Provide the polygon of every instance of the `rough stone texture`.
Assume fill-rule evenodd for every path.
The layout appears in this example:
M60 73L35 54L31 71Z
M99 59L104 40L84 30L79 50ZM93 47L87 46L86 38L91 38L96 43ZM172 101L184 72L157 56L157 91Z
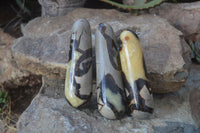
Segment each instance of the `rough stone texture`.
M69 60L68 57L69 52L70 32L72 24L79 18L87 18L91 24L92 32L93 34L95 31L95 29L99 23L103 22L107 22L112 25L115 33L118 34L120 30L128 28L135 30L137 32L144 50L144 54L148 73L151 81L151 86L154 92L163 93L175 91L179 89L185 81L188 75L187 68L183 67L189 62L184 61L182 55L187 53L191 53L187 45L185 45L180 37L183 34L170 25L167 21L156 16L148 15L135 16L131 16L127 14L121 13L115 10L105 10L83 9L78 9L71 12L67 15L62 17L48 18L37 18L31 21L23 30L24 37L21 38L14 42L12 49L13 54L18 64L23 70L27 70L33 73L47 76L48 77L65 78L66 65ZM94 33L93 36L93 44L95 44L94 41Z
M200 65L196 64L192 64L190 67L190 72L189 77L190 77L186 82L184 85L185 87L193 89L200 89L200 81L199 83L200 79Z
M32 75L29 73L25 71L20 70L17 65L12 55L10 47L13 42L15 38L14 38L7 34L3 32L4 31L0 29L0 83L7 91L10 90L24 86L28 85L33 86L37 81L39 78L38 76ZM20 91L18 90L17 90L18 92Z
M157 7L150 10L151 13L154 14L158 15L161 17L165 18L174 26L181 31L182 31L185 36L193 35L196 34L196 36L199 40L200 42L200 2L194 2L192 3L183 3L179 4L165 3Z
M9 99L13 100L12 101L10 107L11 105L12 110L12 114L10 117L10 112L7 111L9 110L4 110L4 115L3 115L1 111L0 114L4 116L3 117L1 115L0 126L0 133L15 133L14 122L15 124L18 119L18 115L22 115L21 114L30 104L30 103L34 97L34 95L38 93L38 90L40 88L41 84L41 77L36 75L33 75L25 71L20 70L17 65L14 59L13 59L10 47L13 42L14 38L10 36L11 35L5 33L0 28L0 90L7 91L9 95ZM11 122L9 122L5 119L11 119ZM9 113L9 116L5 115L5 113ZM37 90L37 87L34 86L39 86Z
M123 20L130 16L127 14L122 13L115 10L97 9L90 9L84 8L80 8L71 12L65 16L60 16L52 18L44 17L40 17L36 18L28 23L23 30L23 34L28 37L35 38L48 36L54 34L61 32L67 32L66 35L71 30L73 23L77 20L81 18L85 18L90 22L92 30L94 31L94 30L99 23L103 22L107 22L112 21L120 25L118 22L120 21L118 20ZM115 24L115 28L118 28L114 31L119 30L119 29L118 25Z
M1 119L0 122L0 131L3 133L5 132L5 125L3 121Z
M198 127L200 128L200 90L193 90L190 94L190 104L192 113L192 117L195 121Z
M53 0L55 1L49 0L38 0L42 7L42 16L52 16L50 17L61 16L65 15L70 11L74 9L74 8L81 7L83 6L86 0Z
M187 124L174 122L167 122L166 121L167 125L166 127L156 127L154 128L155 132L153 133L199 133L199 130L194 128L194 125Z
M24 78L22 77L27 77L29 74L26 72L22 72L24 71L19 70L12 56L11 52L10 47L12 43L15 38L14 38L9 35L5 33L4 33L2 29L0 29L0 84L6 84L4 83L15 84L21 84L20 80Z
M108 120L100 115L97 110L96 94L94 93L89 103L84 107L78 110L74 108L69 105L64 97L64 80L60 79L59 80L44 78L43 76L43 86L40 92L34 99L31 104L27 109L21 116L17 124L18 133L46 132L73 133L102 133L106 132L113 133L122 133L120 132L129 133L129 132L136 133L195 133L199 132L192 118L191 113L189 101L189 93L191 90L193 85L188 82L186 84L180 91L172 93L159 95L154 95L155 109L154 113L149 120L138 120L128 116L120 120ZM190 75L189 79L190 81L193 75Z
M39 74L46 75L52 77L59 77L64 78L65 74L66 63L69 59L68 58L68 46L66 42L66 37L62 37L57 35L53 35L45 38L34 39L30 38L19 38L15 44L22 44L20 45L14 45L13 49L13 53L15 58L22 68L22 69L27 70L35 74Z
M192 65L191 68L190 77L192 77L188 79L185 86L190 88L193 89L190 94L189 96L189 100L192 114L192 117L196 123L196 124L199 128L200 131L200 81L199 83L200 79L200 66L198 65Z

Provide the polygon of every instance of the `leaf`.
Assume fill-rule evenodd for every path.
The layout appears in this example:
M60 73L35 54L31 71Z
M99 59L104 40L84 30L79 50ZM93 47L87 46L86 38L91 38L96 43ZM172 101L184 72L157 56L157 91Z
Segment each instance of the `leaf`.
M8 99L3 99L2 103L3 102L5 104L7 100Z
M0 98L1 98L3 93L2 92L0 89Z
M6 92L4 96L4 97L6 100L8 96L8 92Z
M135 4L130 6L128 5L121 4L116 2L114 2L110 0L100 0L104 2L120 8L128 10L126 9L147 9L155 6L160 4L164 1L166 0L153 0L147 3L140 5L135 5Z

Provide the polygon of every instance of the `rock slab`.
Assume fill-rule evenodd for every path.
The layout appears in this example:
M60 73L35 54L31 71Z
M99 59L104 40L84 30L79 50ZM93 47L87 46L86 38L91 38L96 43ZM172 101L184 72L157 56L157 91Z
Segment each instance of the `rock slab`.
M157 93L165 93L179 90L187 78L188 74L187 68L184 67L189 63L183 58L182 54L189 56L190 50L180 37L182 33L170 25L167 21L156 16L149 15L133 16L113 10L98 10L81 8L83 9L77 9L69 13L65 16L52 18L46 18L40 17L33 20L27 24L23 31L24 36L15 41L12 47L12 52L19 66L24 70L30 71L35 74L42 75L53 78L65 78L65 73L69 59L69 50L71 27L75 21L81 18L86 18L90 22L93 34L98 24L102 22L107 22L112 25L115 33L118 34L121 30L129 28L136 31L140 39L143 49L148 73L152 90ZM94 41L95 37L92 33L93 41L93 45L95 45Z
M12 58L10 49L10 45L11 45L13 40L15 39L13 38L5 33L4 33L2 29L0 29L0 83L2 83L12 78L16 73L20 73L20 71L16 71L18 70L14 67L13 68L12 62Z
M64 133L103 133L107 132L112 133L119 133L123 132L128 133L130 132L135 133L169 133L173 132L178 133L197 133L199 132L192 118L189 101L189 93L192 87L189 83L185 86L179 91L174 93L155 95L154 96L155 107L154 108L155 110L152 116L148 119L139 120L132 117L126 117L120 120L108 120L99 114L97 109L96 94L94 93L91 100L85 107L78 109L73 108L69 105L64 97L64 80L60 79L59 80L51 79L43 77L43 86L40 92L34 99L31 104L21 116L17 124L18 133L48 132L57 133L55 132Z
M178 3L180 4L174 3L176 4L168 3L164 3L161 5L157 7L150 10L150 13L153 14L157 15L163 18L165 18L174 26L178 29L183 32L184 36L189 36L191 35L196 36L196 40L200 41L200 2L198 1L199 2L185 3Z
M190 99L190 104L192 113L192 117L196 123L196 124L199 128L200 130L200 90L194 90L190 93L190 97L189 101Z
M190 105L192 116L192 117L196 123L196 126L199 127L199 132L200 130L200 81L199 83L200 79L200 66L198 65L191 65L191 71L189 76L192 77L188 79L185 85L185 86L190 88L193 89L190 93L189 98Z
M42 7L42 16L49 16L53 17L58 16L62 16L66 14L70 11L74 9L74 8L81 7L83 6L86 0L53 0L55 1L49 0L38 0Z
M8 85L14 87L19 86L17 85L22 85L24 84L22 80L25 78L26 78L30 75L29 74L28 72L25 72L19 69L12 55L11 50L10 48L13 42L16 38L14 38L2 31L4 30L0 29L0 84L8 86Z
M1 119L0 121L0 130L1 132L5 132L5 124Z

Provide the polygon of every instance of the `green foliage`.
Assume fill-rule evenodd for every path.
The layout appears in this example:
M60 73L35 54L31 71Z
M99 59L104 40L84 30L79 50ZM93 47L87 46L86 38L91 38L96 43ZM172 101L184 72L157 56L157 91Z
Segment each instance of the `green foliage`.
M31 12L25 5L25 0L21 1L23 0L16 0L17 5L19 6L22 11L23 9L23 12L28 14L29 16L31 13Z
M200 42L195 42L194 44L191 40L189 43L189 44L191 48L193 53L192 54L192 55L200 64Z
M7 104L8 100L8 93L7 91L4 95L3 93L0 89L0 113Z
M148 2L145 1L147 0L135 0L134 5L126 5L111 1L112 0L100 0L102 1L117 7L120 8L127 10L133 10L144 9L148 9L155 6L160 4L166 0L152 0Z
M176 3L189 3L198 1L200 0L167 0L167 2Z
M175 3L179 3L178 2L177 0L171 0L171 2Z

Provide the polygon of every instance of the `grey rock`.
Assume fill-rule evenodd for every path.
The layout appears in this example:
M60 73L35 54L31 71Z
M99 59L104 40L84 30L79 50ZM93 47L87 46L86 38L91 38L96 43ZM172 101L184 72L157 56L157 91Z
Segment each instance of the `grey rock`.
M1 119L0 121L0 131L3 133L5 132L5 124Z
M61 16L65 15L72 10L78 7L82 7L84 4L86 0L38 0L42 7L42 16L49 16L53 17L57 16Z
M19 45L14 45L12 51L13 51L13 55L17 61L20 67L33 73L39 75L46 75L52 77L57 77L64 78L65 76L65 72L66 64L69 59L68 60L69 45L66 45L66 38L68 37L62 37L57 35L53 35L45 38L31 39L33 38L26 38L26 37L18 39L16 43L14 44L21 44ZM26 69L23 68L28 68Z
M180 122L167 122L166 121L167 125L166 127L154 127L154 133L199 133L198 129L193 125L189 124L185 124Z
M112 9L107 10L105 9L91 9L83 8L79 8L75 10L64 16L60 16L52 18L46 17L39 17L34 19L27 24L23 30L24 37L25 36L33 38L38 38L47 36L61 32L69 32L70 34L70 31L74 22L79 19L81 18L85 18L89 21L91 25L92 31L94 31L97 25L102 22L106 22L113 21L116 23L114 27L118 27L116 24L119 24L118 21L123 20L130 16L129 14L125 14ZM120 29L118 28L115 30Z
M40 92L41 94L46 96L56 98L56 99L59 98L65 98L64 93L64 80L62 79L55 79L57 80L49 78L43 76L42 79L43 83L41 84L43 84Z
M184 87L190 88L193 89L198 89L196 90L200 89L200 81L199 83L200 79L200 65L196 64L191 64L190 68L189 72L190 71L189 77L184 85Z
M95 29L100 22L108 22L113 28L115 33L118 34L121 30L129 28L137 32L144 50L144 55L146 63L148 74L151 81L150 85L154 92L159 93L165 93L179 90L186 80L188 75L187 66L189 64L189 60L184 60L182 54L186 59L190 58L190 50L181 37L182 33L170 25L166 20L159 17L150 15L130 16L129 14L121 13L115 10L103 10L87 9L81 8L83 9L76 9L65 16L52 18L37 18L28 23L23 30L23 37L14 42L12 49L13 54L19 66L24 70L37 74L55 78L65 78L65 73L69 59L69 47L71 26L78 18L85 18L89 20L93 33L95 33ZM94 41L95 37L93 34L93 45L95 45Z
M161 17L165 18L174 26L181 31L182 31L185 36L192 35L190 34L200 34L200 2L194 2L190 3L179 3L181 4L174 3L176 4L169 3L165 3L157 7L150 10L151 13L154 14L158 15ZM199 39L200 39L200 35L199 35Z
M190 105L192 113L192 116L194 120L195 121L197 126L200 127L200 90L194 89L196 90L193 90L190 94L189 101L190 99Z
M179 91L175 93L164 94L160 95L154 95L155 106L153 115L148 119L139 120L132 117L126 117L120 120L109 120L100 115L97 109L96 94L94 93L89 103L82 108L76 109L70 106L67 101L64 97L64 80L60 79L59 80L43 77L43 86L40 92L34 99L31 104L22 115L21 115L17 124L18 133L32 133L37 132L44 133L49 132L56 133L54 132L65 133L77 133L81 132L86 133L103 133L107 132L112 133L124 132L126 133L130 132L135 133L161 133L165 130L165 133L173 132L184 133L192 132L197 133L197 129L191 115L191 112L188 98L190 89L184 88Z
M19 69L15 61L12 56L10 46L11 46L13 41L16 38L14 38L9 35L5 33L4 33L2 29L0 29L0 84L2 84L11 86L12 85L14 87L25 84L22 81L21 83L22 79L23 79L29 76L29 73L27 72L25 72Z
M10 47L11 47L12 43L16 38L12 37L1 29L0 30L0 90L4 92L8 92L8 96L9 100L7 108L2 111L0 113L0 133L16 133L14 125L18 119L18 115L22 113L28 106L32 100L34 96L38 91L36 86L40 85L41 81L40 77L35 75L33 75L28 72L20 70L15 61L13 58ZM11 108L9 110L8 108L11 107L11 102L12 102L12 113L10 112Z
M185 85L187 87L192 89L192 90L189 95L190 108L191 108L192 117L196 123L196 126L199 127L199 132L200 130L200 81L199 83L200 79L200 66L198 65L194 65L194 63L191 67L190 77L192 77L187 80L187 81Z

